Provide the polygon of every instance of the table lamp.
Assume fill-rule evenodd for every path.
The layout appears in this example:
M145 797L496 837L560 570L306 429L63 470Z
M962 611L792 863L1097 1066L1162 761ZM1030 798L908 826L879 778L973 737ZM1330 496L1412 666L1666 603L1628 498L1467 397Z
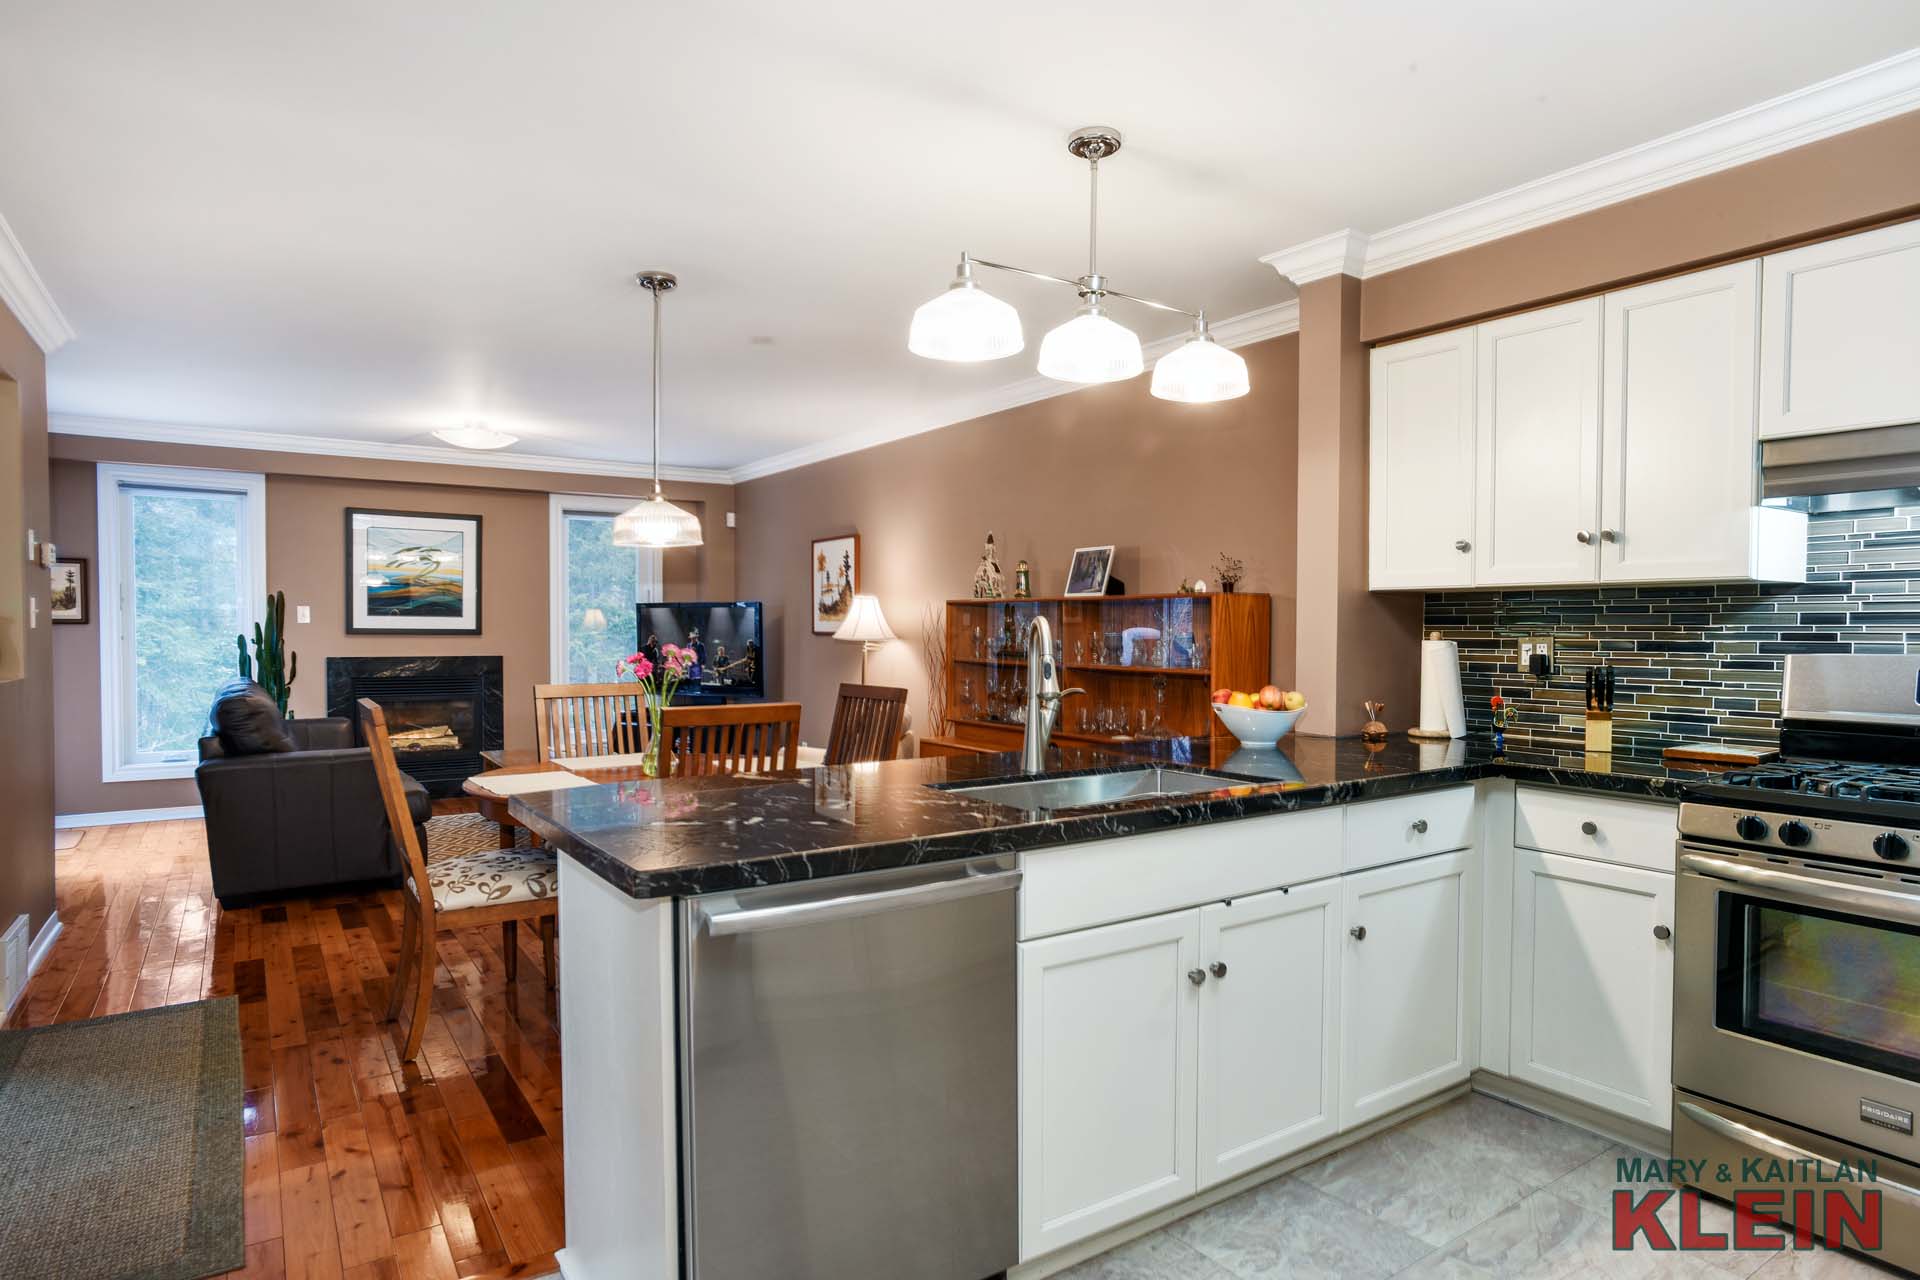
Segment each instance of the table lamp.
M879 644L897 638L888 625L881 611L877 597L872 595L856 595L852 601L846 618L833 635L836 640L861 643L862 650L861 683L867 684L867 655Z

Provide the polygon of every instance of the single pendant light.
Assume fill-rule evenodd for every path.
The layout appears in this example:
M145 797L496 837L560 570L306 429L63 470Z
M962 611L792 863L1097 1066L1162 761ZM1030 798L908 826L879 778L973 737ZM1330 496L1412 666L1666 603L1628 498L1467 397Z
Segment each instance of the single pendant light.
M694 547L704 544L699 517L665 500L660 485L660 438L662 346L661 318L661 295L677 286L677 277L667 272L645 271L635 276L636 283L650 292L653 300L652 396L653 461L653 493L615 518L613 538L615 545L648 548Z

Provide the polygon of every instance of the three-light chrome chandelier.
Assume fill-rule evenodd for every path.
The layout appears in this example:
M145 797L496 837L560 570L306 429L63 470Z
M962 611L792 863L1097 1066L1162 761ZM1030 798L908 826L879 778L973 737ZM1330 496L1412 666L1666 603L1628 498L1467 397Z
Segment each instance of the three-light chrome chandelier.
M1068 152L1088 162L1090 174L1088 273L1075 280L977 258L963 252L955 278L945 292L917 308L911 321L908 350L928 358L967 363L1003 358L1025 349L1020 315L1012 306L980 289L974 281L975 266L1004 271L1075 288L1083 304L1075 315L1043 336L1037 366L1042 376L1089 385L1137 377L1145 365L1139 336L1107 315L1105 301L1112 298L1190 317L1194 322L1188 341L1156 362L1150 389L1156 398L1189 403L1215 402L1248 394L1249 384L1245 359L1212 341L1205 314L1113 289L1099 272L1097 254L1099 162L1120 150L1120 133L1105 126L1092 126L1076 130L1068 139Z

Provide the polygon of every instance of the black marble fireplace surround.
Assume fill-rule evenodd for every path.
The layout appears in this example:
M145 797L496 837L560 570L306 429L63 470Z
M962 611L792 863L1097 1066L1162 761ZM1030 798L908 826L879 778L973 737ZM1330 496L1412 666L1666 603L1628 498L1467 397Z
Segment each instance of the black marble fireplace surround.
M354 720L356 741L361 740L356 701L368 697L382 706L400 769L421 782L433 796L458 796L464 780L485 768L478 753L503 747L502 659L498 656L400 657L330 658L326 661L327 714Z

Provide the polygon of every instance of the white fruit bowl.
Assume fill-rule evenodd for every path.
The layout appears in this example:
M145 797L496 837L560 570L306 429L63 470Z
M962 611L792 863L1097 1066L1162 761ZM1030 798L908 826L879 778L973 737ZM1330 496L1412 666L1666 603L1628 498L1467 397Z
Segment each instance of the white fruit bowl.
M1227 704L1213 703L1213 709L1232 735L1244 745L1255 747L1272 747L1292 730L1306 708L1295 710L1276 710L1236 707Z

